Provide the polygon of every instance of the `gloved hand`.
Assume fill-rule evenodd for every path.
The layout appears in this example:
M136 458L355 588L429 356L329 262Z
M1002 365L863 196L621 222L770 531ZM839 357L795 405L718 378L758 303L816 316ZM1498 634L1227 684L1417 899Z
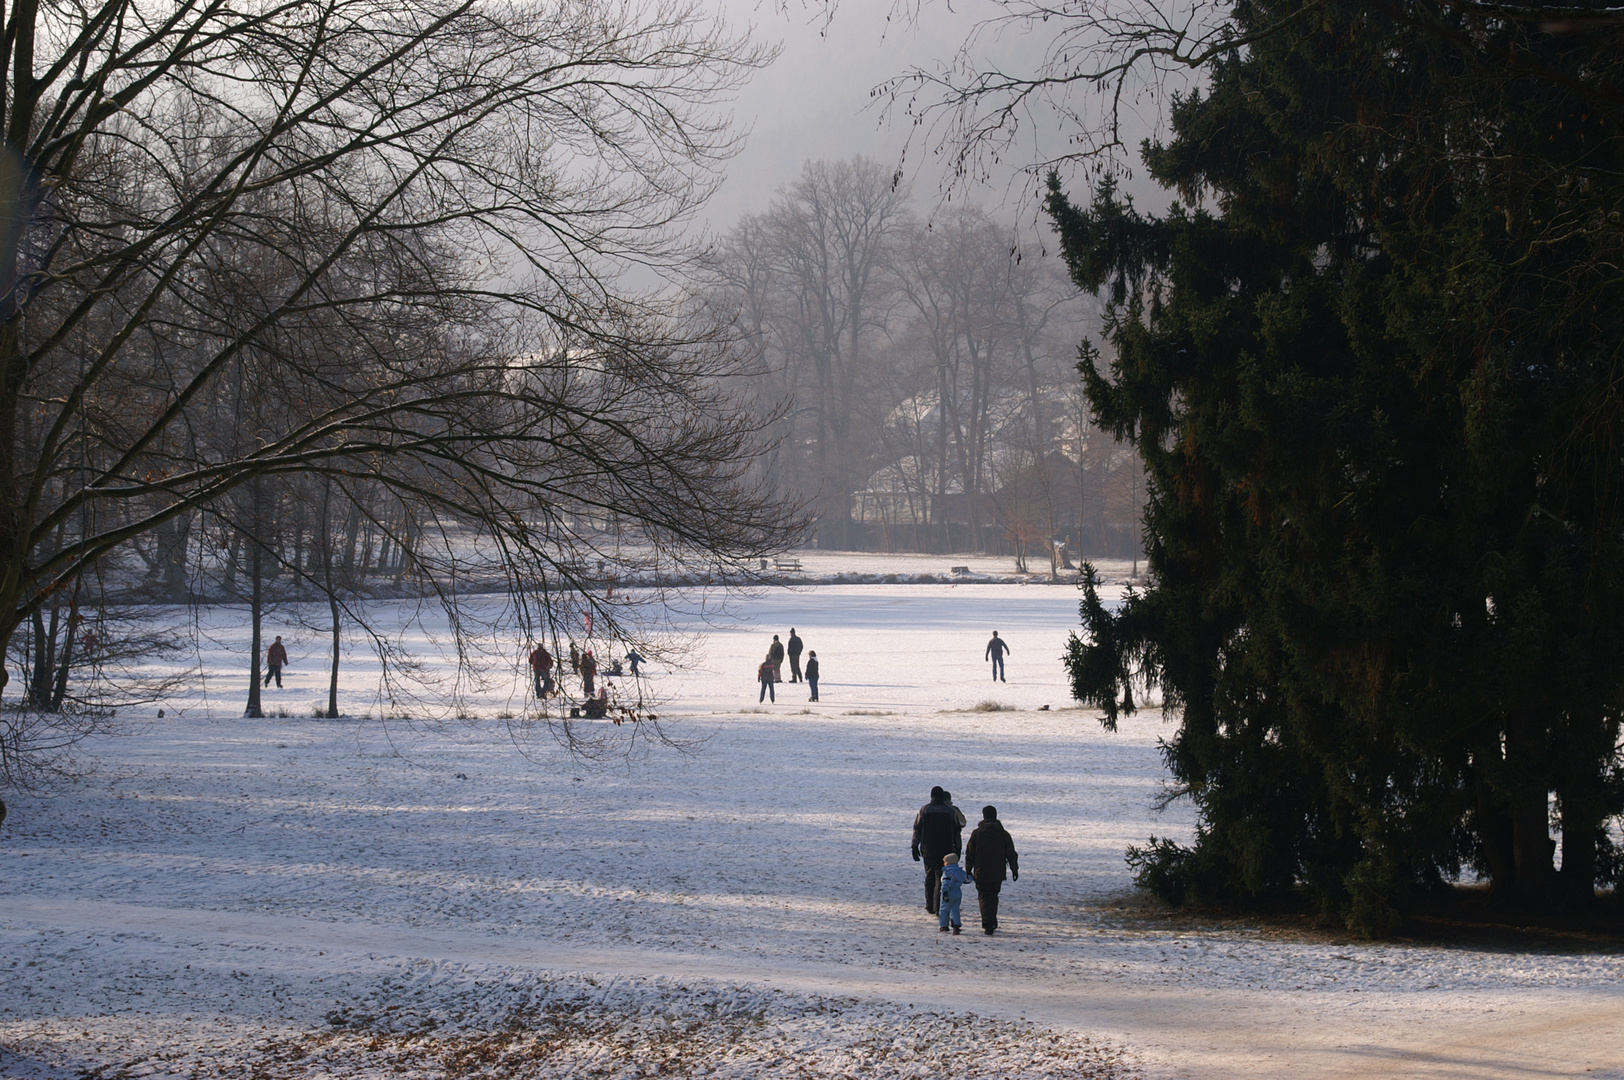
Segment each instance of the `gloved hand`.
M1011 870L1011 879L1014 881L1019 881L1019 876L1018 871Z
M922 861L922 857L920 852L917 848L912 851L912 857L914 861Z

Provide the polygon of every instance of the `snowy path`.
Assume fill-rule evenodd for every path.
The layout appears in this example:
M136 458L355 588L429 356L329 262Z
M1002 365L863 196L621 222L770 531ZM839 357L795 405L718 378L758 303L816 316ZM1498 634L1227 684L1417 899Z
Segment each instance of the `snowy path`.
M347 1008L378 1023L494 1021L511 1003L567 992L629 1016L654 1016L704 990L726 1008L741 993L768 1034L741 1026L729 1047L739 1076L925 1075L965 1044L954 1016L974 1012L1008 1055L985 1075L1074 1075L1041 1063L1086 1050L1055 1038L1088 1037L1129 1052L1128 1072L1177 1077L1397 1076L1517 1078L1624 1075L1624 956L1301 941L1246 927L1195 932L1117 918L1107 903L1129 889L1121 850L1152 833L1186 835L1187 810L1156 814L1158 716L1138 716L1114 735L1066 704L1057 658L1076 611L1068 589L883 587L765 595L745 610L781 634L792 616L830 671L821 704L740 705L765 631L746 627L715 633L693 672L656 674L688 733L709 737L696 754L655 753L615 768L584 770L533 744L527 760L493 712L442 728L288 718L246 722L180 702L185 714L103 747L101 772L61 797L13 799L0 855L0 1031L0 1076L64 1076L114 1064L100 1075L225 1075L222 1057L269 1061ZM967 812L996 801L1022 852L1023 879L1006 887L1004 934L941 936L921 909L921 874L907 856L908 822L933 782L948 785ZM992 625L1012 639L1011 683L989 690L976 658ZM1021 708L1007 712L963 711L989 696ZM848 1054L805 1065L806 1048L828 1045ZM400 1075L382 1063L343 1075ZM289 1062L275 1076L321 1073Z
M799 993L906 1001L910 1010L974 1011L1100 1034L1134 1048L1153 1074L1181 1077L1395 1076L1468 1077L1621 1076L1619 1043L1624 1034L1624 1005L1613 988L1477 993L1463 999L1447 994L1371 993L1349 1001L1348 991L1283 995L1277 987L1211 989L1199 986L1145 987L1086 977L1034 983L1026 974L871 969L857 974L840 963L804 963L767 969L758 964L637 948L569 948L541 940L465 932L323 923L295 917L224 913L95 902L18 905L8 921L50 928L67 940L86 934L137 937L154 962L168 950L195 959L216 952L235 975L239 966L265 974L267 954L302 972L323 971L337 981L384 958L417 959L487 971L577 972L757 983Z

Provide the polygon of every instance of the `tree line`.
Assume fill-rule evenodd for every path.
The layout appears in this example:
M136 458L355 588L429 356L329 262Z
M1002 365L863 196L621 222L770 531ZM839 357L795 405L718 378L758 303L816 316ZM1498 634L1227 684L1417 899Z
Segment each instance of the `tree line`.
M779 407L774 448L760 466L772 483L806 498L815 516L813 540L830 548L938 551L985 550L1050 561L1055 542L1096 555L1137 555L1141 476L1135 457L1093 425L1074 370L1076 338L1092 312L1037 240L979 207L948 207L924 218L912 211L908 190L891 171L868 159L808 163L762 213L747 216L717 240L708 256L700 310L734 320L750 360L754 394L765 412Z

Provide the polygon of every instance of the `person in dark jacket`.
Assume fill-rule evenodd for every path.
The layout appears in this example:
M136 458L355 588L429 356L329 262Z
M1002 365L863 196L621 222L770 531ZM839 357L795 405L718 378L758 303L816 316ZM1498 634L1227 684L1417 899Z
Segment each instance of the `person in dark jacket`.
M543 644L538 644L530 654L530 663L533 670L535 691L537 698L544 698L551 694L553 687L551 672L554 661L550 653Z
M279 634L267 651L265 659L266 669L263 683L267 688L274 677L277 687L282 688L281 670L288 664L288 654Z
M811 693L808 701L815 702L819 701L818 685L819 675L819 663L815 650L808 652L808 659L805 672L805 677Z
M785 647L780 640L779 635L775 634L768 652L768 659L773 665L773 677L775 682L782 682L782 666L786 653Z
M1018 857L1011 838L998 819L996 807L990 805L983 807L983 819L972 833L965 850L965 870L975 879L984 934L992 936L998 925L999 894L1006 875L1006 865L1010 879L1018 881Z
M1006 642L998 636L996 629L987 645L984 658L992 660L992 676L994 681L1005 681L1004 676L1004 655L1011 651Z
M586 650L582 655L579 661L579 671L583 685L583 694L587 697L592 697L595 692L595 679L597 672L597 663L591 650Z
M804 647L802 639L797 636L795 628L791 627L787 644L787 656L789 661L791 673L791 682L800 682L802 677L800 658Z
M945 855L962 853L962 829L965 823L964 816L951 803L949 794L939 786L931 788L931 801L918 811L913 826L912 859L924 862L926 873L926 910L934 916L938 911L943 863Z
M758 703L771 697L775 704L776 698L774 686L775 676L774 664L770 652L767 657L758 668L757 675L760 691L758 698Z

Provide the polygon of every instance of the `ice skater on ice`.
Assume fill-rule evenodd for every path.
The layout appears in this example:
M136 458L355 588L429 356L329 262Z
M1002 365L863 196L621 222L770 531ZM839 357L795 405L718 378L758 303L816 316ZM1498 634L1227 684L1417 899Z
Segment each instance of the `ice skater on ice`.
M992 676L994 681L1007 681L1004 677L1004 655L1011 651L1006 641L999 637L998 631L994 630L986 648L984 659L990 659L992 663Z
M803 649L803 641L797 634L795 628L791 627L789 633L786 654L789 661L791 674L790 682L801 682L802 674L800 659Z
M535 695L539 699L544 699L552 693L554 684L551 673L554 661L552 656L543 644L537 644L530 654L529 661L533 671Z
M758 668L757 674L760 687L758 702L771 698L775 704L776 699L774 687L776 668L770 651L766 658Z
M592 650L588 649L582 654L579 661L579 672L583 686L583 694L589 698L595 694L595 680L597 672L597 663Z

